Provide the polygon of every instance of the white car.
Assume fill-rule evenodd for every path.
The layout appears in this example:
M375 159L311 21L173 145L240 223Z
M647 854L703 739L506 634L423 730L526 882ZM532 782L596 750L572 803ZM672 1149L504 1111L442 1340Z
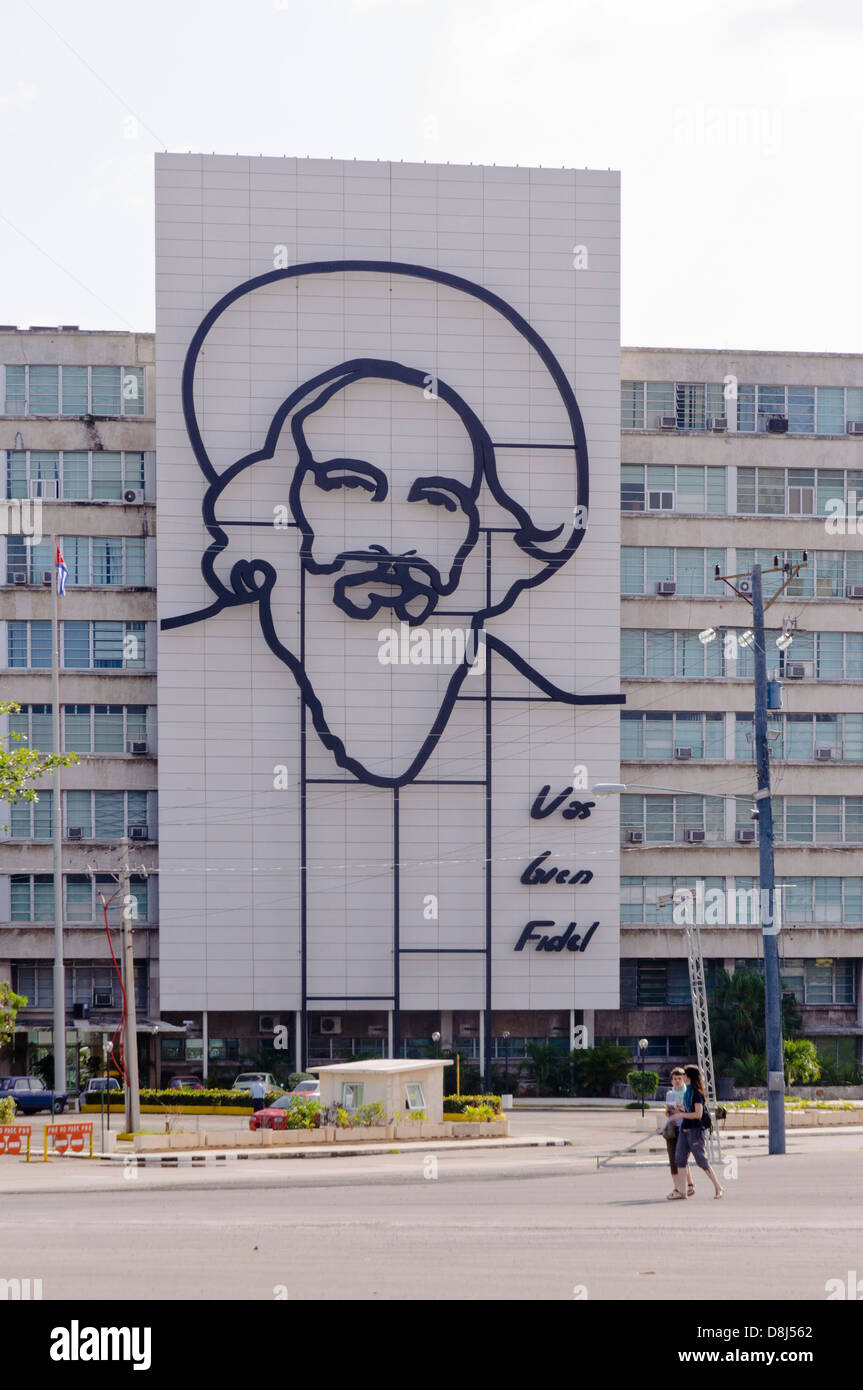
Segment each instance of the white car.
M266 1092L283 1092L285 1088L278 1083L273 1075L269 1073L242 1073L237 1076L232 1084L231 1089L241 1091L250 1092L254 1082L262 1081Z

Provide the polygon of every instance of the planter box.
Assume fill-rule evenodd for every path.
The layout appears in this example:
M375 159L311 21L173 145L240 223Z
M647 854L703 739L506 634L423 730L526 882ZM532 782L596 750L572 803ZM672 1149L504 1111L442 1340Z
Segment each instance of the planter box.
M304 1146L314 1144L320 1144L326 1142L326 1128L314 1129L304 1129L280 1130L267 1131L272 1135L272 1145L279 1147Z
M453 1138L479 1138L508 1137L508 1122L506 1118L494 1121L467 1122L457 1121L452 1122L451 1130Z
M335 1142L378 1142L385 1141L388 1136L388 1126L360 1126L352 1128L335 1128Z

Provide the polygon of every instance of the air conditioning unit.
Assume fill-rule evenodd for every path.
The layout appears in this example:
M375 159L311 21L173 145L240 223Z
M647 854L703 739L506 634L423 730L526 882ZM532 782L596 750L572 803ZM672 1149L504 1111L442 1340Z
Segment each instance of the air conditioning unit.
M478 1036L478 1026L476 1023L466 1022L462 1021L459 1026L459 1035L465 1037Z
M706 832L702 829L685 829L685 841L691 843L700 843L705 841L706 837Z
M815 759L818 761L833 761L837 754L835 746L830 745L828 746L816 746L815 751Z
M789 679L801 679L806 677L807 673L806 667L807 663L799 662L788 662L785 667L785 676Z
M110 989L93 989L93 1007L113 1007L113 991Z
M258 1034L272 1034L280 1024L280 1020L279 1016L271 1015L259 1015L258 1020Z
M743 595L751 595L752 591L752 582L749 578L744 578L739 580L736 586L739 593Z
M67 827L66 834L66 838L70 840L79 840L83 839L83 827L75 826Z
M330 1035L342 1034L342 1020L340 1016L322 1016L320 1020L319 1030L321 1034Z
M41 479L30 481L28 485L28 497L33 500L58 500L59 494L59 483L57 479Z
M28 576L26 571L13 571L12 573L11 580L14 585L26 585L28 581Z
M693 751L691 747L675 747L674 752L675 759L680 760L688 760L692 758Z
M659 596L673 596L676 592L676 583L673 581L658 581L656 591Z
M138 840L145 840L149 838L148 825L130 825L128 828L128 838Z
M738 843L751 843L755 841L756 836L756 832L754 828L747 828L738 828L736 832L736 839Z
M854 599L863 599L863 585L850 585L846 587L846 597Z
M149 752L149 745L147 741L128 741L126 744L126 751L128 754L145 755Z
M665 430L675 430L677 426L676 416L672 415L659 415L657 419L658 428Z
M139 504L144 502L144 494L143 489L132 489L130 488L123 491L123 502L129 504Z
M629 830L627 834L627 839L629 843L636 844L644 843L644 832L641 830Z
M714 432L723 432L727 431L728 425L728 420L727 416L711 417L709 424L710 429Z
M42 570L42 584L46 586L51 586L54 577L53 570Z
M863 435L863 420L849 420L847 423L847 433L854 435Z
M777 434L783 434L788 432L788 418L781 416L770 416L767 421L767 432Z

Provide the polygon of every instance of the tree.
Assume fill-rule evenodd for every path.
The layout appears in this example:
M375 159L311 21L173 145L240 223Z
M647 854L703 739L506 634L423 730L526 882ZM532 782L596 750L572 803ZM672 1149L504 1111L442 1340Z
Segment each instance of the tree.
M804 1084L817 1082L821 1075L821 1065L815 1044L809 1040L799 1039L785 1041L783 1046L786 1081L789 1086L798 1083Z
M9 982L0 982L0 1047L12 1040L16 1015L28 1002L27 997L14 993Z
M27 746L27 736L13 732L6 738L0 737L0 800L15 804L22 801L38 801L38 791L33 784L60 766L68 766L80 762L75 752L45 754ZM0 701L0 715L20 714L20 705L14 701Z
M610 1096L612 1084L624 1080L633 1060L630 1050L612 1043L607 1043L591 1048L576 1048L569 1054L574 1080L576 1094L587 1096Z
M711 1038L717 1075L730 1074L732 1060L765 1054L765 993L763 976L753 971L737 970L733 975L723 970L718 972L709 1004ZM802 1029L802 1017L797 998L789 991L782 994L782 1029L784 1038L796 1038Z

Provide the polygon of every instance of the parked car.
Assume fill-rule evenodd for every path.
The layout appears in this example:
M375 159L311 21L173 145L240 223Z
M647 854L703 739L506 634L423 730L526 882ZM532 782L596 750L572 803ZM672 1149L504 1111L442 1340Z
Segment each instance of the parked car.
M12 1097L15 1102L17 1114L33 1114L45 1110L49 1111L53 1109L56 1114L63 1114L69 1100L66 1093L56 1092L46 1087L41 1078L30 1076L0 1076L0 1098Z
M294 1104L300 1099L307 1100L316 1098L306 1093L299 1097L295 1091L281 1095L268 1106L260 1110L251 1116L249 1120L249 1126L251 1130L266 1128L277 1130L284 1130L287 1126L287 1113Z
M96 1077L89 1080L79 1093L78 1098L79 1111L82 1105L101 1104L102 1096L107 1092L120 1092L122 1088L117 1078L113 1077Z
M262 1081L267 1092L275 1091L281 1093L284 1089L276 1080L272 1074L259 1072L240 1073L233 1082L231 1089L250 1092L253 1082Z
M286 1094L304 1099L320 1099L321 1087L319 1080L303 1080L298 1082L294 1090Z
M202 1079L191 1076L175 1076L170 1078L167 1084L168 1089L195 1090L204 1090Z

